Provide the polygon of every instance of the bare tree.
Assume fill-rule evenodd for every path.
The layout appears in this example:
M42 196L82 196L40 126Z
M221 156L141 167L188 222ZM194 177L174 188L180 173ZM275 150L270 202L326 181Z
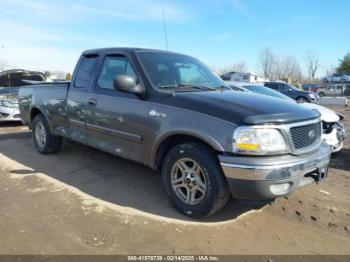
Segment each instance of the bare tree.
M330 76L334 74L335 72L336 74L337 69L335 65L330 65L324 70L324 74L327 76Z
M272 72L270 78L270 80L279 80L283 78L283 74L282 70L281 65L283 62L281 58L277 55L274 55L274 62L272 68Z
M320 66L319 62L319 58L318 57L312 50L308 50L306 55L305 58L305 64L306 66L309 79L315 80L315 76Z
M264 48L260 53L258 59L258 68L261 74L266 78L271 78L275 67L275 63L276 61L275 56L271 49L267 47L268 48Z
M282 78L289 79L290 79L294 82L295 81L299 81L301 78L301 72L300 65L297 59L293 56L285 56L280 62L279 67L281 71L281 74Z
M239 73L246 73L247 71L247 66L246 62L242 61L240 62L234 63L231 68L232 68L232 71Z

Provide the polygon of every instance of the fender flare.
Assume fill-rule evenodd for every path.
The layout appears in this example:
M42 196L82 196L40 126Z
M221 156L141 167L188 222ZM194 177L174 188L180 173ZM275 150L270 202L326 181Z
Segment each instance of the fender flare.
M29 116L30 126L32 129L32 120L34 119L31 119L32 111L34 110L38 110L41 114L45 118L47 122L51 133L53 133L53 129L52 124L48 116L44 112L46 111L39 106L35 105L31 107L29 111Z
M214 138L205 133L198 131L200 132L194 132L193 130L183 129L177 129L175 130L169 130L158 135L154 141L151 151L151 155L149 161L151 167L154 168L156 165L158 151L164 141L173 136L180 135L182 135L196 138L197 139L202 141L207 144L214 150L219 152L223 152L225 151L221 144Z

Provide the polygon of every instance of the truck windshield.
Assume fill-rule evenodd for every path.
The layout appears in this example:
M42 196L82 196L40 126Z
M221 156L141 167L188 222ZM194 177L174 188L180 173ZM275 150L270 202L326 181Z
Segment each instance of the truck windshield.
M147 73L153 86L158 89L165 90L179 91L206 90L218 90L229 89L223 81L217 76L206 66L197 59L183 55L164 52L141 51L136 54Z

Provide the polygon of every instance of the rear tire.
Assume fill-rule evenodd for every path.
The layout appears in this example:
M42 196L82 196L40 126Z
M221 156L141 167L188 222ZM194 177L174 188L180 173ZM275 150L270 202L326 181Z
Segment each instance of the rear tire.
M180 212L187 216L196 218L205 217L213 214L220 210L228 201L230 194L226 179L216 156L210 149L205 146L198 143L185 143L176 146L171 149L166 156L162 168L162 177L163 185L170 201L175 207Z
M40 114L36 116L35 117L32 123L32 130L33 140L35 145L38 152L42 154L48 154L58 152L61 150L62 142L62 137L53 135L51 132L47 121L43 115Z

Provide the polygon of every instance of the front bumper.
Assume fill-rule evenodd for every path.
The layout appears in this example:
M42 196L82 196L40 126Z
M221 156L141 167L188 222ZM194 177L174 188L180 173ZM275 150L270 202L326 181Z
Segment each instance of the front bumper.
M316 94L313 95L316 97L313 98L309 97L311 103L319 104L320 102L320 97Z
M19 110L17 109L13 109L5 108L1 107L0 110L0 122L15 121L21 121L20 114Z
M320 181L326 177L328 172L328 166L331 152L329 146L323 143L317 151L303 155L295 156L291 155L259 157L253 156L234 156L220 155L219 158L223 171L227 179L233 197L237 199L260 200L267 200L288 195L299 188Z

